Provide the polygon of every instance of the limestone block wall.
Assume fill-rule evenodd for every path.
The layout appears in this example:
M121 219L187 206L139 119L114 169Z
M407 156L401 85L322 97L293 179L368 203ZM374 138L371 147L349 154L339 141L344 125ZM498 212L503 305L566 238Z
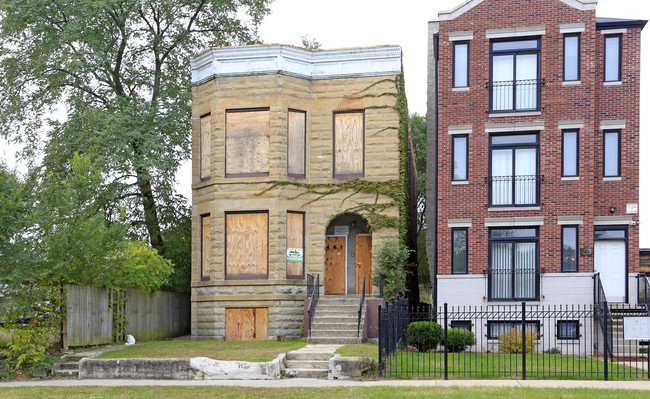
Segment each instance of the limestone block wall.
M333 179L333 116L335 111L364 110L365 158L364 179L374 181L399 180L399 112L394 108L399 92L396 82L400 75L313 79L277 73L216 77L193 87L192 128L193 161L192 326L192 335L194 339L225 338L226 308L268 308L268 339L274 339L278 336L298 337L303 320L303 303L306 296L306 279L296 280L287 279L287 211L305 212L304 274L320 274L322 285L325 269L325 241L326 229L332 220L356 205L391 202L390 197L366 193L341 192L318 199L315 193L305 194L305 187L289 185L279 186L266 192L272 182L289 181L304 184L340 183L345 180ZM226 177L226 110L247 109L268 107L270 132L269 155L269 175L260 177ZM268 211L268 279L227 280L225 268L226 239L225 234L226 211ZM304 179L288 178L287 170L288 113L290 109L304 111L306 115L306 159ZM210 178L202 180L200 174L200 151L201 117L208 113L211 119ZM201 280L201 215L210 215L210 264L209 281ZM399 239L397 229L379 228L372 231L372 248L379 248L385 242ZM399 217L398 207L393 206L382 212L388 216Z

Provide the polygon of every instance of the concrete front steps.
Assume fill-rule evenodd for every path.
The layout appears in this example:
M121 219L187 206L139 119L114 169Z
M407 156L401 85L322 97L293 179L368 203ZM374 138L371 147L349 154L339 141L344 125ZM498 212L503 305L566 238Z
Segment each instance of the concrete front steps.
M328 378L329 360L335 355L336 351L341 345L308 345L300 349L293 351L287 353L285 361L285 369L283 373L284 377L297 378Z
M62 356L61 360L62 360L58 367L55 367L54 372L54 376L61 377L78 378L79 374L79 363L82 358L87 357L86 355L81 355L71 354Z
M357 332L358 313L359 295L353 295L345 296L343 295L335 296L321 296L318 301L316 308L310 335L306 341L311 344L354 344L361 343L361 338ZM361 323L359 331L363 332L363 325L365 314L365 305L362 310L362 314Z

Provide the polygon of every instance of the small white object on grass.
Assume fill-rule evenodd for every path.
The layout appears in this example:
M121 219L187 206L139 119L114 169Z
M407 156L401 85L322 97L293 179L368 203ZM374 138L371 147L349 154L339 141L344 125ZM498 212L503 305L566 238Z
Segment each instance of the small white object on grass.
M126 336L127 340L125 344L126 345L132 345L136 343L135 339L132 335L128 335Z

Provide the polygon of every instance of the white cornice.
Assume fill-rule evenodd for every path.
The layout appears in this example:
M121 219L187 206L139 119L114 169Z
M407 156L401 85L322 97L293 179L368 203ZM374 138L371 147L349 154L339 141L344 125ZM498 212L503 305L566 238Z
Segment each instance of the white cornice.
M466 0L453 9L439 12L439 20L444 21L452 20L463 14L484 1L485 0ZM598 0L559 0L562 2L579 10L595 10L597 5Z
M284 45L258 45L252 46L213 48L191 59L193 85L202 83L214 77L274 74L283 74L308 79L324 79L348 77L381 76L401 74L401 48L397 45L331 50L315 51Z

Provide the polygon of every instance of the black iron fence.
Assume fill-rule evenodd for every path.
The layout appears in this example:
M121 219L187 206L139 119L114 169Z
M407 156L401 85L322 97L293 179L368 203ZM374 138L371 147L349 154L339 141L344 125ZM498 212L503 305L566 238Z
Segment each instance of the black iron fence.
M405 300L395 300L380 308L379 367L380 375L389 378L462 378L481 379L498 378L626 380L648 379L649 362L646 342L624 338L623 322L625 309L633 314L638 309L627 306L611 320L612 329L602 329L597 318L595 307L591 305L548 306L520 304L516 305L489 305L481 307L454 307L445 305L437 309L430 307L410 308ZM605 344L612 341L611 357L605 357Z

